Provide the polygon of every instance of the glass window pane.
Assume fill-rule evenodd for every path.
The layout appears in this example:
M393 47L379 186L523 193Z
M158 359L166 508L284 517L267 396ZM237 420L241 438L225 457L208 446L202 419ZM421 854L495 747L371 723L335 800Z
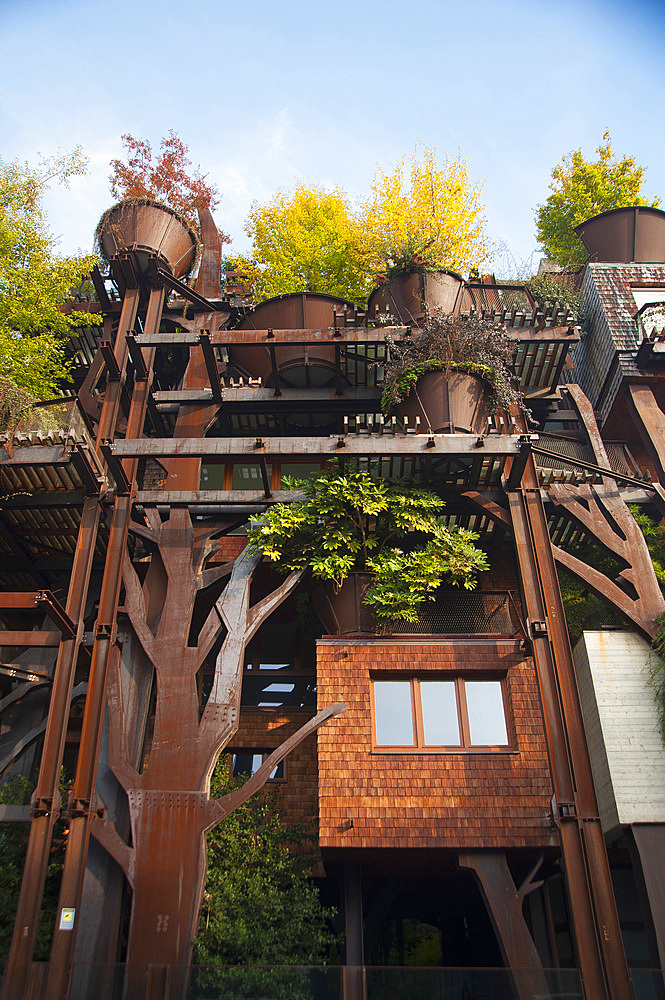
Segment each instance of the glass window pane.
M247 751L237 753L233 755L233 777L237 777L243 774L252 775L258 770L262 762L262 755Z
M507 745L508 741L503 702L501 681L466 681L465 686L471 741L471 745Z
M378 745L414 746L414 734L411 703L411 685L409 681L382 681L374 683L375 714L376 728L376 741Z
M449 746L454 745L460 745L460 738L455 687L455 681L420 681L420 687L425 745Z
M233 468L231 489L236 490L254 490L263 488L263 483L260 463L256 462L243 462L234 464ZM267 463L267 471L269 482L271 475L272 463Z

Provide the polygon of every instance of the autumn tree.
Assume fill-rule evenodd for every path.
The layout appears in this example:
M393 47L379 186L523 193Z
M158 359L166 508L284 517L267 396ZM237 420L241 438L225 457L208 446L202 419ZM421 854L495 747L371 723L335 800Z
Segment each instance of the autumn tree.
M71 177L85 172L87 162L79 147L70 154L42 161L37 168L16 162L6 163L0 160L0 380L36 398L44 399L57 394L59 382L68 376L64 353L66 337L74 327L99 321L94 315L77 311L64 313L59 307L94 264L93 257L62 257L55 252L55 241L49 231L43 207L44 191L53 180L67 186Z
M536 235L546 253L564 269L578 269L588 260L588 253L574 230L576 226L600 213L621 207L649 205L656 208L660 203L659 198L649 202L641 194L645 168L636 165L634 157L615 157L611 144L610 131L605 131L603 141L597 148L598 159L593 161L585 159L580 149L565 155L552 171L551 193L543 204L539 205L536 212Z
M122 143L126 151L127 162L117 159L111 160L112 173L109 177L112 195L117 199L132 198L147 198L161 201L184 216L193 227L198 224L197 210L201 208L216 209L220 200L220 194L216 186L206 183L206 175L202 175L199 168L190 172L191 162L188 156L189 149L172 129L167 135L161 139L161 153L155 157L149 140L136 139L130 134L122 135Z
M466 160L447 156L437 159L436 149L423 147L421 156L416 150L408 162L404 157L391 172L377 170L371 189L371 193L361 212L366 263L374 277L389 277L398 271L450 269L464 273L487 263L491 258L492 246L484 230L483 206L480 199L480 186L470 180Z
M267 204L253 203L244 229L252 241L252 263L247 268L254 282L256 295L259 300L282 294L296 292L315 292L326 293L353 300L365 298L369 287L369 274L364 265L359 222L345 194L339 189L328 192L321 188L298 185L291 195L279 190Z

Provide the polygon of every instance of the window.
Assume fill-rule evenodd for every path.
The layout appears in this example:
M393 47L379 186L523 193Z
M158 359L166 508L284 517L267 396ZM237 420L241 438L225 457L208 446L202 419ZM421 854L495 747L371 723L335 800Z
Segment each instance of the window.
M504 697L504 684L502 680L478 680L457 677L448 679L417 678L373 681L375 747L436 748L509 747Z
M246 775L250 776L256 773L264 761L270 755L271 751L260 751L252 749L244 749L231 752L231 773L232 777L237 777L241 775ZM269 780L284 780L285 776L284 761L282 761L273 769Z

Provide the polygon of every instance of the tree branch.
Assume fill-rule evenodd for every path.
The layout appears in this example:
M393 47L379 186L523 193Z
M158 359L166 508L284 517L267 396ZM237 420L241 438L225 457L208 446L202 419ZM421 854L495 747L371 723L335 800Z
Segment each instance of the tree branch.
M248 627L247 642L254 635L263 622L286 598L296 586L302 577L305 567L291 573L280 586L250 609L248 617Z
M120 837L114 825L109 819L93 814L90 819L90 832L100 844L118 864L124 873L132 889L134 885L133 873L135 850L127 845Z
M123 555L123 581L125 589L125 603L124 608L129 617L133 628L148 658L154 663L155 639L147 624L147 615L143 592L136 572L132 564L128 551L126 549Z
M300 743L329 719L342 713L347 707L341 702L325 708L301 727L266 759L261 766L242 787L218 799L212 800L209 805L210 821L206 829L211 829L263 787L276 766Z
M108 760L110 769L126 792L131 788L136 788L140 783L140 776L129 760L126 746L125 719L122 695L120 668L120 651L117 647L113 647L113 653L109 667L107 686L107 701L109 720L109 737Z

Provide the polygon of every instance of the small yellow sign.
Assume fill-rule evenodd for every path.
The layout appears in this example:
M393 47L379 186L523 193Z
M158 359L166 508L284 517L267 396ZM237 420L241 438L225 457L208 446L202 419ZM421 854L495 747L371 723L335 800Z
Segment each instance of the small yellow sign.
M65 930L69 931L73 930L76 909L72 907L63 907L61 910L59 926L59 930Z

